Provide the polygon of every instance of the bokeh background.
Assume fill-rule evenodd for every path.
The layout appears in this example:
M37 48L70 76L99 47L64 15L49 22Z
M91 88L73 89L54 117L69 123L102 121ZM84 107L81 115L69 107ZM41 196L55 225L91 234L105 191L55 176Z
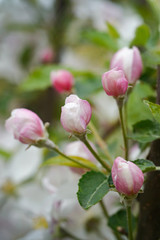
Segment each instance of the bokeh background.
M67 94L59 94L52 88L50 80L50 71L57 69L69 69L75 77L75 92L80 97L90 101L93 111L92 119L102 137L108 144L109 150L113 157L121 154L122 150L119 146L122 141L120 133L117 108L114 100L103 92L101 81L101 75L109 69L111 57L119 49L125 46L131 47L134 45L138 46L142 54L144 69L142 76L131 95L128 104L128 109L133 110L128 113L129 130L135 122L151 117L149 110L139 100L148 97L155 100L156 77L155 72L156 65L160 63L160 47L159 36L160 32L159 17L160 7L158 1L146 0L134 0L130 1L122 0L113 1L103 0L0 0L0 239L5 240L82 239L88 240L105 239L115 239L110 228L106 227L106 223L100 208L96 206L85 212L80 206L76 198L77 183L80 176L64 166L56 167L39 168L42 162L55 154L32 146L27 150L8 133L4 127L5 121L9 116L12 109L23 107L28 108L38 114L44 122L50 122L49 133L51 139L64 149L66 144L74 140L69 138L60 124L60 112ZM106 196L105 202L110 215L114 214L121 207L116 193L111 193ZM133 159L139 152L139 147L135 144L131 155ZM96 142L93 136L89 136L90 140Z

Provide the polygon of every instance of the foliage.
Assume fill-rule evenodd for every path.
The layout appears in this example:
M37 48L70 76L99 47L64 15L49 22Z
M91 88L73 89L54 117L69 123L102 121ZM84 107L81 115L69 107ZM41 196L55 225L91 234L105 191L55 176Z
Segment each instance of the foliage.
M133 161L142 171L143 172L145 173L146 172L152 171L156 169L156 167L153 162L145 159L138 159L134 161Z
M82 176L82 177L79 182L79 189L77 194L80 205L85 209L87 209L94 205L98 202L108 193L109 189L107 177L103 174L99 172L97 172L91 171Z

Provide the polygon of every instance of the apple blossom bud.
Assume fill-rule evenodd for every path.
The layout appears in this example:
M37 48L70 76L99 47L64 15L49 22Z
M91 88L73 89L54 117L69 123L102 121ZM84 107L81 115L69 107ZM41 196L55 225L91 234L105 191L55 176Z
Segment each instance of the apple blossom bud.
M40 57L40 61L45 64L48 64L53 62L54 58L54 54L52 50L53 49L48 48L46 49L44 49L41 53Z
M142 72L142 68L143 68L141 56L139 51L137 47L133 47L132 49L127 48L129 47L125 47L121 49L113 56L113 57L111 61L111 69L116 68L120 70L123 70L126 78L128 80L129 84L134 84L139 78Z
M144 176L140 168L136 165L130 161L127 161L120 157L117 157L114 162L112 169L112 176L113 182L118 192L124 194L128 196L130 196L134 195L138 193L143 184L144 178Z
M90 103L89 105L88 101L80 99L78 96L72 94L68 97L67 97L65 101L65 105L62 107L61 118L61 123L64 129L68 132L75 134L83 134L86 132L86 128L91 118L92 111L91 108Z
M82 141L75 141L73 142L72 142L66 145L65 150L64 148L64 152L66 155L75 157L75 156L83 158L89 160L93 162L96 162L96 160L92 153L91 153ZM71 167L70 169L74 172L80 174L80 175L86 172L87 171L81 168ZM96 151L96 149L93 143L91 141L90 143L91 145L94 150Z
M127 90L128 86L128 82L125 77L123 72L124 71L120 70L113 69L109 71L104 73L102 76L102 84L104 89L107 94L107 95L117 97L125 94Z
M10 118L6 120L6 124L5 125L7 130L13 134L15 139L16 139L25 144L35 144L38 140L43 139L47 137L47 133L42 121L35 113L27 109L23 108L18 108L20 109L14 109L11 114L11 116Z
M52 71L51 74L51 82L53 86L59 93L66 92L66 91L70 92L74 84L74 79L72 75L69 71L63 70L60 70L56 71Z

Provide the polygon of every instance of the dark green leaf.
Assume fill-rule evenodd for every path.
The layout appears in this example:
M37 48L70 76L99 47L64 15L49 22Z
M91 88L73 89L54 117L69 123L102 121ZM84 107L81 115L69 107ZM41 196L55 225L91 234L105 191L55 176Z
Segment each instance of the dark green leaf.
M133 125L133 134L128 137L133 139L141 143L148 143L160 138L160 124L156 122L149 120L143 120Z
M26 45L20 53L19 60L22 67L24 68L28 67L32 59L34 54L35 46L33 45L27 45L27 47Z
M155 170L156 168L156 167L153 162L145 159L138 159L132 162L137 165L142 171L143 173Z
M145 45L149 39L150 35L150 31L149 27L145 24L142 24L144 25L139 25L141 26L137 27L135 34L135 36L131 43L131 46L135 45L138 46L145 46Z
M113 230L117 231L119 227L123 229L127 232L128 232L127 220L126 211L122 209L120 210L116 213L113 215L109 217L108 226L110 226ZM135 228L136 224L136 220L134 216L132 216L132 223L133 229Z
M108 183L110 188L115 188L112 177L111 173L108 178Z
M90 171L83 175L79 182L79 189L77 193L78 199L81 206L85 209L87 209L94 205L98 202L108 193L109 189L108 180L106 176L103 173L99 172Z
M160 105L150 102L146 100L144 100L144 102L149 108L153 116L158 123L160 123Z

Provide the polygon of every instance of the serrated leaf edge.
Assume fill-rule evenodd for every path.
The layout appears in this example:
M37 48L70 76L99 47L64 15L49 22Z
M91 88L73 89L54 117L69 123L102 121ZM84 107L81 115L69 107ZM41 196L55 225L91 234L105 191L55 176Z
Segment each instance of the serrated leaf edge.
M86 210L97 203L97 202L92 205L89 205L88 207L88 202L90 201L88 201L86 205L87 207L85 207L82 205L80 199L79 201L79 196L81 192L80 187L81 189L80 184L82 180L83 180L84 176L89 175L92 173L99 173L95 171L90 171L84 174L83 175L79 181L78 186L77 197L79 202L82 207ZM107 182L108 188L108 193L109 191L108 177L107 179L106 176L102 173L106 179L105 179L103 183L102 183L95 189L99 188L100 185L102 186L104 182L105 183ZM96 193L94 192L92 195L93 195ZM91 200L91 196L90 199L89 200ZM102 198L99 200L100 201Z

